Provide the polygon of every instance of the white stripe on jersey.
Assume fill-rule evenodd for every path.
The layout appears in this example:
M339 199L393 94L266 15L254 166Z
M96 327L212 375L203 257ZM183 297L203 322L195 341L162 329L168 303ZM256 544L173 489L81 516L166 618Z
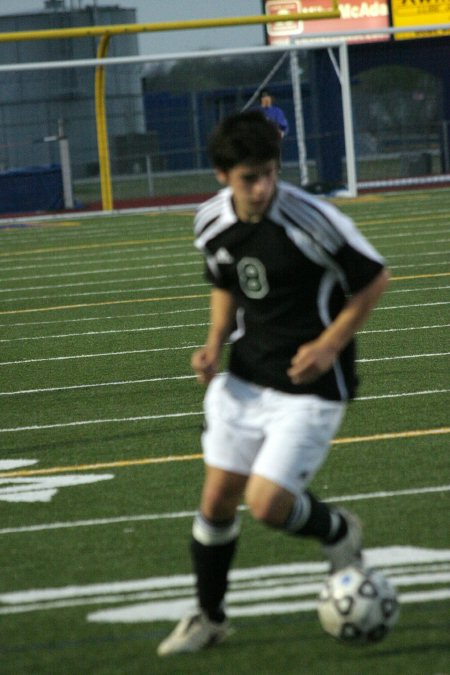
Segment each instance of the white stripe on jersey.
M331 252L335 251L345 240L351 246L367 257L384 264L384 260L376 250L359 231L351 219L340 211L332 204L288 183L280 182L277 197L272 204L283 210L284 199L294 206L295 219L300 227L309 228L314 224L315 228L310 230L311 237L317 232L319 242ZM267 216L271 218L271 208ZM316 229L319 222L321 227ZM313 218L312 213L317 214Z
M346 242L352 247L371 259L384 264L384 260L376 250L357 229L351 219L342 213L332 204L290 184L280 181L277 187L277 193L266 215L273 222L283 227L293 242L312 260L327 267L333 266L332 259L327 253L333 254ZM209 241L239 221L232 204L232 191L228 187L221 190L212 198L200 206L194 221L195 246L203 251Z
M319 315L324 326L328 326L333 322L329 312L329 303L331 294L335 286L335 276L332 271L328 271L322 277L319 288L317 298L317 302ZM333 368L337 387L342 400L347 400L349 397L349 392L346 384L344 375L339 358L334 361Z

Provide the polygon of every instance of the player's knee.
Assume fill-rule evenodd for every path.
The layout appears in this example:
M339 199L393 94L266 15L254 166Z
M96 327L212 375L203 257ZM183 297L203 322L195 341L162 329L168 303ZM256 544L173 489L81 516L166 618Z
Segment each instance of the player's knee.
M280 527L286 521L286 510L284 500L279 496L281 495L261 496L251 493L246 496L246 501L249 508L250 512L254 519L266 525L273 527Z

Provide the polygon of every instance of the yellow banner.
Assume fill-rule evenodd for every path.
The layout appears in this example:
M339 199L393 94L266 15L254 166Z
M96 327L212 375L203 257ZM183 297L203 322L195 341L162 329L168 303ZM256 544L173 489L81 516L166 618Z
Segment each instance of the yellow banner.
M445 24L450 22L450 0L391 0L392 24L395 27L417 26L418 27L439 24ZM450 30L442 30L418 33L412 32L397 34L394 38L398 40L405 39L420 38L441 36L450 34Z

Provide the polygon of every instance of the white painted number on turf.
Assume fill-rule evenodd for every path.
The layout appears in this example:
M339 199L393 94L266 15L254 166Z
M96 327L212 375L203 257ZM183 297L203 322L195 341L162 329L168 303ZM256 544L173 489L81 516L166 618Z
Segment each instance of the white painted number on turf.
M95 483L113 478L115 474L66 474L54 476L32 476L6 477L0 478L0 501L13 502L49 502L58 492L62 488L73 487ZM8 471L20 469L37 463L37 460L0 460L0 471Z

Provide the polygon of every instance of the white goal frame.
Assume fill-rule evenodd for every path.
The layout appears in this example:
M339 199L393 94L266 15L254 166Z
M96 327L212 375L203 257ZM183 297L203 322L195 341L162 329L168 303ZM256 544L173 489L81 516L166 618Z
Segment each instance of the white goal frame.
M343 33L312 33L303 38L297 39L296 44L200 51L167 53L165 54L66 60L0 65L0 72L12 72L80 68L95 68L108 66L182 60L210 59L216 57L247 55L272 52L290 52L291 76L296 126L296 137L299 154L299 165L300 183L306 183L306 157L303 130L303 121L301 97L300 74L297 61L297 52L306 50L327 49L340 84L344 132L345 156L347 179L347 189L340 192L341 196L356 197L358 192L354 134L348 54L348 41L357 37L366 38L374 34L373 30L347 31ZM450 31L450 23L424 26L388 28L377 28L376 34L389 36L407 32L428 33L439 31ZM337 50L339 57L337 61L333 50ZM450 176L444 176L443 179L450 180Z

